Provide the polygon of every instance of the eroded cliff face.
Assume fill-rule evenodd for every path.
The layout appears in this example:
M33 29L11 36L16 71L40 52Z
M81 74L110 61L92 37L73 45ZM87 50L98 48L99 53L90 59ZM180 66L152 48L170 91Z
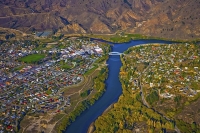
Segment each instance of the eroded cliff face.
M52 30L58 30L59 33L67 34L68 33L84 33L103 34L114 33L117 31L122 30L126 32L133 33L142 34L150 36L179 39L191 39L198 38L200 33L200 8L199 10L200 2L196 0L191 1L187 0L119 0L67 0L23 0L25 1L17 0L0 0L0 8L3 10L0 10L0 27L16 29L29 33L35 30L37 31Z

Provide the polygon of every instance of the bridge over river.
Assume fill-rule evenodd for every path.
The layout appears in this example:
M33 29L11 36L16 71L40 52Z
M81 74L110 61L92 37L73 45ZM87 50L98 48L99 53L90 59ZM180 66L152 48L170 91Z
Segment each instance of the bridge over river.
M116 52L110 52L109 55L120 55L124 53Z
M119 97L122 93L122 87L119 78L120 69L122 65L122 63L120 59L120 55L129 48L133 46L138 46L143 44L158 43L169 44L173 43L169 41L155 40L135 40L128 43L116 44L112 45L112 51L119 51L117 52L110 52L109 55L111 55L107 61L109 71L108 72L108 77L105 82L106 86L106 90L102 96L96 101L94 105L93 105L78 116L74 122L69 125L64 133L87 133L89 127L91 123L95 121L99 116L101 116L104 111L112 104L118 101ZM175 129L177 133L181 133L180 132L177 126L175 124ZM166 118L166 120L170 121L167 116L160 114L161 116ZM112 56L112 55L116 55L117 56Z

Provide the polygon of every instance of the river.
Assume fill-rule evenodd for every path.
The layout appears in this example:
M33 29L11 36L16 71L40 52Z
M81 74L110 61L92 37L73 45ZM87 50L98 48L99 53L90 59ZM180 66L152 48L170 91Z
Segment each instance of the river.
M111 55L107 61L109 71L107 80L105 81L106 85L106 91L100 99L92 106L87 110L82 113L67 129L65 132L66 133L87 133L87 131L91 123L95 121L111 104L117 102L119 97L122 93L122 89L121 84L119 80L119 76L120 68L122 65L119 55ZM155 40L135 40L128 43L124 43L116 44L112 45L112 51L110 52L118 52L122 53L128 49L130 47L143 44L156 43L166 44L170 44L173 43L169 41Z

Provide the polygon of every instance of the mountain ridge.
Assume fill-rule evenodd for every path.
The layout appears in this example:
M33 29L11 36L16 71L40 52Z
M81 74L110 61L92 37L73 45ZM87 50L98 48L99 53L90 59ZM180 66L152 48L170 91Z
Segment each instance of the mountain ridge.
M158 0L101 0L97 1L91 0L43 0L39 1L33 0L27 0L23 1L17 0L0 0L0 6L3 10L0 11L0 27L15 29L28 33L35 31L39 31L52 30L57 31L62 34L70 34L77 33L81 34L86 33L91 34L111 34L120 30L129 33L146 35L172 39L192 39L199 38L200 34L200 10L198 7L200 4L197 0Z

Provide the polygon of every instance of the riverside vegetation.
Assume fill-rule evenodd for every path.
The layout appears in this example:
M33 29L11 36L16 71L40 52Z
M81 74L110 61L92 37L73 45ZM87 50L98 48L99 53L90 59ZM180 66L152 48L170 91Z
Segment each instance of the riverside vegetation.
M98 74L98 72L104 73L106 70L104 63L108 58L108 54L110 50L110 45L97 41L93 41L83 38L74 38L63 38L62 40L45 43L39 40L33 41L29 40L13 41L5 41L0 44L1 62L0 76L1 81L0 86L2 88L0 97L2 106L0 112L1 112L0 119L0 132L56 132L54 127L63 118L71 112L76 110L76 107L83 101L84 106L88 104L92 104L96 100L91 100L89 99L99 97L99 87L94 88L93 80ZM90 100L90 102L86 104L84 100ZM94 94L98 93L98 95Z
M99 117L94 123L95 129L94 133L103 132L109 133L110 132L122 132L126 133L137 132L174 132L179 130L182 132L191 132L198 133L200 132L199 123L199 112L200 108L198 107L200 94L198 93L200 76L199 67L199 52L200 48L198 44L186 44L179 44L165 45L155 44L144 46L133 47L128 49L123 56L121 55L122 66L120 71L120 79L122 86L122 94L119 98L118 102L114 104L114 107L108 112Z
M104 115L100 116L95 122L95 126L96 130L95 129L94 133L103 132L111 133L112 132L120 132L131 133L134 128L136 132L138 130L144 132L148 132L148 131L152 133L155 132L163 132L167 130L173 130L174 128L174 121L169 122L163 117L152 109L150 109L143 105L142 102L139 92L133 93L132 92L132 91L127 89L125 84L123 83L123 79L121 79L122 83L123 93L116 104L114 104L114 108Z
M101 70L98 75L94 80L94 86L95 90L97 90L96 94L91 98L83 101L79 104L75 110L70 113L65 117L61 120L60 125L56 128L58 129L56 129L58 133L62 133L67 127L68 126L73 122L75 121L76 117L78 117L83 111L87 109L95 103L95 101L96 101L102 96L105 91L105 84L104 82L108 75L107 76L108 72L108 68L106 66L102 68L101 69Z

